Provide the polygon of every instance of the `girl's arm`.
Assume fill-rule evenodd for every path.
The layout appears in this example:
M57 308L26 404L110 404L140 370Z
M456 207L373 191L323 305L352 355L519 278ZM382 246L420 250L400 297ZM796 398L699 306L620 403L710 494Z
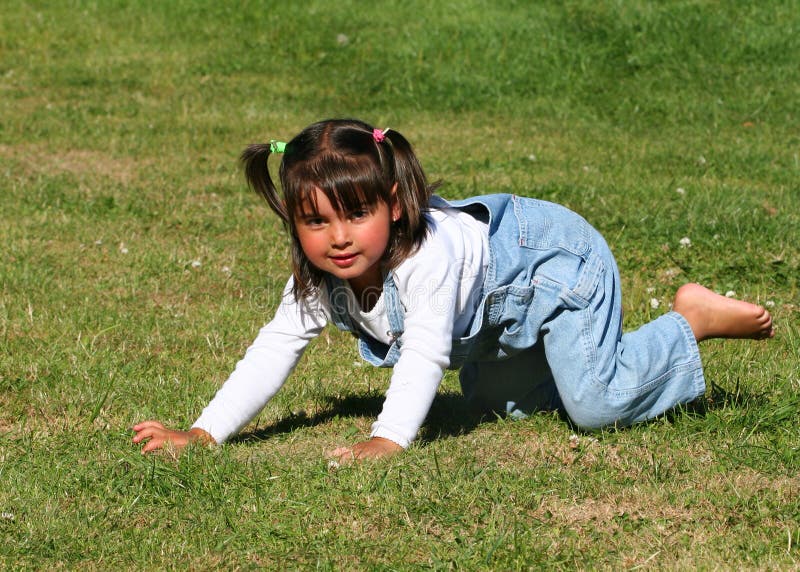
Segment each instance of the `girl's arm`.
M394 368L391 381L381 413L372 427L371 439L350 447L342 447L331 452L332 456L342 461L358 458L386 456L406 448L415 438L426 417L437 392L445 370L450 364L450 353L456 321L459 325L458 336L471 320L483 275L484 259L480 235L472 242L463 238L462 229L451 223L449 228L439 227L421 250L394 271L394 277L404 309L404 332L401 339L400 357ZM445 224L455 222L449 219Z
M318 335L326 323L326 316L316 300L295 302L291 290L291 279L283 294L282 300L273 320L262 328L243 358L189 431L172 430L155 421L145 422L134 427L134 443L146 442L142 452L154 451L168 443L180 447L199 439L207 443L222 443L242 429L251 419L255 417L280 388L302 355L309 341Z
M450 337L446 332L441 338L435 330L426 326L427 320L407 320L400 357L395 366L381 414L373 425L370 439L347 447L340 447L330 452L329 456L340 462L389 456L404 450L415 438L427 415L449 361ZM429 312L420 312L417 316L422 317Z

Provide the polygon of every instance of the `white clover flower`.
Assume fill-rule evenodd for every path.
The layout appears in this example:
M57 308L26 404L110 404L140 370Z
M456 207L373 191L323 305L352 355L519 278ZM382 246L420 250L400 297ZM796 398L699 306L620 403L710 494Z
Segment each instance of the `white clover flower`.
M341 34L337 34L336 40L338 45L343 46L347 45L349 43L349 39L347 35L340 33Z
M655 292L656 290L656 288L654 287L650 287L646 288L646 293L651 294Z
M125 254L127 254L129 251L127 247L125 246L124 242L120 242L119 247L119 249L120 253Z
M732 290L730 290L725 293L725 297L732 298L736 296L736 292Z
M705 165L707 162L706 158L702 155L700 155L697 161L698 165Z
M658 309L660 305L660 301L656 298L651 298L650 301L650 307L653 309Z
M230 274L231 273L231 269L227 266L223 266L221 269L222 272L226 274Z
M681 195L684 195L686 191L685 190L684 188L680 187L679 186L676 190L676 194L677 193Z
M98 246L102 245L103 243L101 239L99 239L95 241L94 244Z
M769 300L764 303L765 307L771 308L775 306L775 302L771 300Z
M537 160L537 158L535 154L529 154L527 158L528 158L529 161L533 162Z
M200 260L194 260L191 262L191 266L194 268L199 268L202 264Z
M686 248L690 247L691 246L691 242L690 238L686 237L684 237L680 239L679 243L681 247Z

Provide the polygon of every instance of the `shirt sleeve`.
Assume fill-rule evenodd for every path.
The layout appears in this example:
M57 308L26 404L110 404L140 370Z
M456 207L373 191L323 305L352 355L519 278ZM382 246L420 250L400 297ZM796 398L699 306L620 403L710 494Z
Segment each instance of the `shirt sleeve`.
M404 332L401 338L400 356L394 368L382 411L372 427L371 436L389 439L405 448L414 440L428 413L450 359L460 268L456 263L442 265L442 260L456 261L460 259L452 244L436 239L395 271L395 278L405 311Z
M283 293L281 302L272 321L264 326L226 381L192 427L200 428L209 433L217 443L222 443L238 432L257 415L281 387L301 357L309 341L319 334L328 321L317 298L296 302L291 291L292 283L290 279Z

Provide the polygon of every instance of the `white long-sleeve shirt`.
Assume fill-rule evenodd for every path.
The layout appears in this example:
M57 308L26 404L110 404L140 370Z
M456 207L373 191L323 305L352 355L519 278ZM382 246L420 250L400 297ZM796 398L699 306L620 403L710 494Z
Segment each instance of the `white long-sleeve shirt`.
M468 330L480 299L481 287L489 258L487 225L460 211L447 208L429 212L430 232L419 250L392 271L404 313L404 329L399 358L394 368L382 411L372 427L371 437L384 437L406 448L413 441L428 412L449 361L452 339L464 335ZM239 431L259 412L281 387L302 355L309 341L320 333L331 315L326 293L322 290L318 297L295 301L291 292L292 282L290 278L274 318L264 326L231 375L193 425L207 431L220 444ZM353 293L348 290L347 310L360 333L387 344L391 343L389 322L382 295L369 312L362 312Z

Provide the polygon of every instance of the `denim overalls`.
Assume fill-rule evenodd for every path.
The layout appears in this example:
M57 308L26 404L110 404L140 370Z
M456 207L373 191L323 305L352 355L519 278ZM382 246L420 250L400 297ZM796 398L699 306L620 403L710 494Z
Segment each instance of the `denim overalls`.
M622 334L620 277L614 259L603 237L577 214L557 204L509 195L486 195L449 203L438 197L432 199L431 208L451 206L488 222L490 257L479 305L467 336L453 340L449 367L460 368L460 381L465 397L478 409L518 416L540 409L563 409L577 426L589 429L615 424L626 425L656 416L676 405L693 400L706 391L698 347L688 322L676 312L667 313L633 332ZM362 334L358 337L361 357L376 366L391 367L397 362L402 344L404 310L391 271L384 280L383 295L393 342L388 346ZM329 275L327 282L333 324L341 329L358 333L345 310L345 298L337 295L339 280Z

